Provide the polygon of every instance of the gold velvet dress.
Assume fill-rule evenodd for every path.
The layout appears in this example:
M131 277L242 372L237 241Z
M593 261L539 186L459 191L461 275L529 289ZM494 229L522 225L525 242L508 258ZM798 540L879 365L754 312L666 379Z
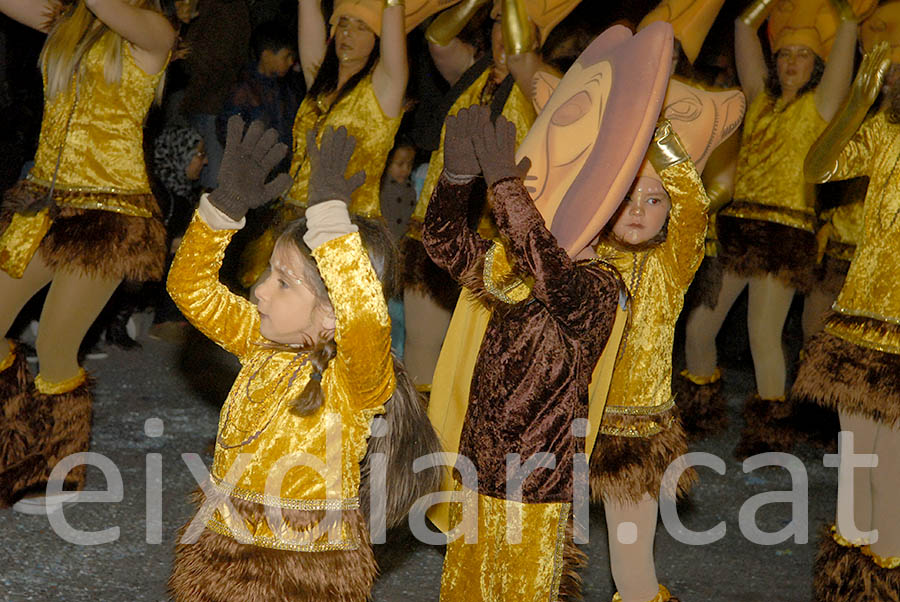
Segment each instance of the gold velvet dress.
M745 116L736 174L734 200L717 214L716 228L722 251L720 255L725 268L742 276L760 276L772 274L790 286L806 292L811 284L815 258L816 204L814 186L804 181L802 166L807 152L826 124L816 109L814 92L808 92L788 103L762 92L751 103Z
M317 247L313 253L335 311L337 353L320 377L325 403L309 416L294 412L292 404L306 386L312 370L305 352L286 349L260 337L258 309L248 301L229 292L217 276L224 252L235 230L212 230L198 215L194 217L169 272L168 290L184 314L199 330L240 359L242 367L221 411L209 488L221 498L198 514L198 522L205 525L198 543L178 545L172 587L186 601L206 587L221 593L250 566L269 577L274 589L260 589L242 596L239 590L223 593L221 599L266 599L262 591L292 592L291 600L364 599L376 573L366 524L359 511L360 462L365 455L372 417L382 412L396 385L390 351L390 321L380 285L357 233L343 235ZM289 588L282 570L292 572L297 583ZM336 594L344 587L356 597L342 598Z
M422 190L410 220L408 232L403 244L404 267L406 285L424 290L444 307L452 311L456 303L459 289L446 274L431 262L421 245L421 232L427 209L434 188L443 169L445 129L442 125L439 146L431 155ZM534 121L536 115L532 104L518 86L514 83L500 113L517 127L516 144L521 143ZM490 64L478 77L455 101L446 116L453 116L462 109L477 104L491 104L497 86L490 80L494 68ZM480 216L478 229L482 236L489 239L497 235L489 213L486 209Z
M841 290L857 245L863 237L864 213L864 201L868 182L867 178L855 178L844 183L842 203L836 207L821 212L819 217L822 223L817 236L819 264L817 268L817 285L836 297Z
M266 268L278 233L285 224L303 215L306 206L310 165L306 148L307 130L318 127L318 143L327 128L345 126L357 142L354 152L347 169L348 176L364 169L367 179L352 195L350 209L352 214L368 218L380 218L380 183L387 159L394 144L394 139L403 116L388 117L381 108L375 93L371 72L336 103L330 106L321 98L312 98L309 94L304 98L296 115L293 128L293 152L290 170L293 184L276 210L276 223L248 247L242 258L241 283L248 288L256 282Z
M489 318L472 376L468 408L463 425L456 467L464 477L458 491L478 505L477 544L459 537L448 544L441 584L441 600L556 600L560 592L572 589L572 573L578 553L566 536L575 487L574 460L585 446L572 429L575 421L588 415L588 381L613 326L619 297L619 278L614 269L599 261L573 262L555 241L519 178L506 178L492 185L494 220L520 270L534 281L528 299L497 310ZM491 260L493 243L470 231L463 218L473 191L474 180L454 184L443 175L437 184L426 217L422 240L432 259L459 281L472 288ZM534 464L541 454L549 454L553 461L524 476L518 485L506 477L510 456ZM450 529L455 529L464 521L465 511L456 506L450 510ZM475 468L476 486L465 478L471 468Z
M895 427L900 423L900 290L897 277L900 272L900 178L897 171L900 154L900 126L890 123L883 110L867 120L842 151L833 181L866 175L870 178L865 200L862 238L857 246L843 287L826 322L825 332L810 341L806 348L807 356L800 368L793 390L794 394L813 399L824 405L846 412L859 414Z
M137 66L128 43L123 43L121 81L109 84L103 75L106 51L115 42L116 33L109 31L85 55L82 68L74 75L68 88L51 98L46 98L35 164L25 179L8 192L0 220L0 230L6 227L16 204L46 197L53 187L53 200L60 211L38 249L45 262L55 269L77 270L88 275L135 280L159 279L164 271L165 231L157 203L151 192L143 155L143 124L164 72L150 75ZM43 72L45 90L47 74Z
M677 415L671 389L672 373L672 354L675 326L682 309L684 296L704 255L708 200L705 190L692 163L684 162L664 170L660 176L673 204L668 217L666 238L663 242L645 249L632 251L611 242L603 242L597 249L598 257L618 268L631 297L628 319L624 336L620 344L599 435L591 457L591 486L593 498L637 503L645 495L675 497L678 483L662 483L662 476L667 466L688 451L685 434ZM693 472L687 472L681 480L682 493L693 478Z

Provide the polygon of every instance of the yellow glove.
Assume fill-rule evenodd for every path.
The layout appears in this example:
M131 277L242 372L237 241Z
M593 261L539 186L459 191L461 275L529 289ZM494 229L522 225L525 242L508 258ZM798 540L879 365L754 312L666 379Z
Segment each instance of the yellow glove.
M663 170L691 159L684 147L680 139L668 120L664 119L658 122L653 139L649 147L647 155L649 162L659 175Z
M534 34L534 28L529 19L523 0L502 0L502 12L501 21L504 39L504 48L507 56L525 53L536 49L536 42Z
M425 36L428 41L441 46L447 46L464 28L477 11L491 0L465 0L438 15L432 22L425 32Z
M885 74L890 66L890 46L884 41L876 45L863 59L847 99L839 111L809 150L804 163L804 176L808 182L821 183L830 180L838 168L838 160L843 149L864 120L868 111L880 92Z
M740 21L755 31L765 20L773 8L776 0L756 0L741 13L738 18Z

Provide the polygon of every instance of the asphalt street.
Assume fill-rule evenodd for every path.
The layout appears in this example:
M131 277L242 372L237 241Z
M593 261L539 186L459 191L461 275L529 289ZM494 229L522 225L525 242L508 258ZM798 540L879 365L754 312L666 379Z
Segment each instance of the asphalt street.
M0 510L0 599L10 601L114 602L167 600L166 588L176 531L192 516L188 497L198 484L183 455L194 454L208 466L220 407L236 371L236 361L197 335L180 344L142 338L143 349L133 351L111 350L107 359L86 362L97 381L92 451L112 460L106 472L90 466L86 489L104 491L119 473L122 481L122 499L67 505L59 520ZM724 373L731 420L729 431L699 443L692 450L711 453L723 460L718 469L699 467L700 480L676 514L686 530L703 531L717 527L725 533L717 541L701 546L681 542L676 526L658 525L656 555L658 577L683 602L792 602L810 600L812 567L819 528L833 517L837 470L823 466L822 451L800 447L793 475L784 468L771 467L745 472L731 454L741 425L740 404L752 389L752 374L746 352L727 365ZM381 571L372 598L377 601L438 601L443 549L418 542L407 531L397 531L376 551ZM608 563L607 536L601 508L592 508L589 543L583 547L591 559L583 574L585 601L609 601L614 591ZM93 545L73 545L58 533L65 527L93 533ZM752 526L764 534L796 527L792 537L769 536L776 541L767 544L753 543ZM772 502L777 493L793 489L795 503L765 503L753 514L754 501ZM161 494L161 512L153 501Z

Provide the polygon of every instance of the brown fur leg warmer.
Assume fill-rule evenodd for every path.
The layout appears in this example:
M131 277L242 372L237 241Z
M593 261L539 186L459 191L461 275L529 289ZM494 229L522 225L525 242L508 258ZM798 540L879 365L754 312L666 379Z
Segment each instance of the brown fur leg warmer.
M24 355L18 348L14 347L11 352L13 356L12 364L0 373L0 473L7 466L20 460L26 455L27 451L34 443L34 428L31 424L32 419L40 419L34 415L31 408L34 391L32 378Z
M886 569L877 565L863 553L862 548L841 546L832 538L830 532L822 532L815 564L813 584L815 602L900 602L900 569Z
M683 426L689 441L695 441L716 434L725 430L729 422L727 414L727 401L721 392L722 386L721 378L708 384L696 384L681 373L673 378L673 390Z
M797 440L790 422L793 412L790 401L777 401L761 399L757 394L753 394L745 401L742 413L745 425L741 432L740 439L734 451L734 457L740 461L754 455L772 451L789 453Z
M35 392L30 406L22 408L20 423L27 424L28 454L14 462L5 465L0 473L0 507L9 506L23 496L44 488L52 470L60 460L72 454L88 451L90 446L92 411L92 395L90 391L92 383L87 380L71 391L53 396ZM66 475L64 489L79 490L83 487L86 467L80 464Z
M294 602L362 602L368 599L377 572L377 568L364 520L359 512L344 512L345 521L353 523L351 528L360 535L360 546L357 550L310 552L298 552L272 549L239 542L205 528L195 544L176 543L173 572L169 581L170 590L176 602L267 602L277 600L290 600ZM292 522L289 512L285 510L286 520ZM237 509L246 508L246 504L236 505Z
M799 368L791 393L795 399L815 402L824 407L843 412L865 416L873 420L893 427L900 424L900 404L897 397L900 390L900 355L882 352L856 345L827 333L822 333L810 339L805 348L806 356Z
M672 498L685 495L697 477L696 470L690 468L682 472L677 483L662 480L666 469L688 452L686 435L679 419L671 412L653 418L660 423L671 423L658 433L645 437L633 437L599 434L590 459L590 485L592 501L615 500L624 504L637 504L647 494L656 499L662 496ZM645 417L628 417L629 420L640 421Z
M560 580L558 602L569 602L583 599L582 592L582 578L579 571L588 565L588 555L575 545L573 538L573 527L571 517L565 531L565 540L563 554L563 568Z

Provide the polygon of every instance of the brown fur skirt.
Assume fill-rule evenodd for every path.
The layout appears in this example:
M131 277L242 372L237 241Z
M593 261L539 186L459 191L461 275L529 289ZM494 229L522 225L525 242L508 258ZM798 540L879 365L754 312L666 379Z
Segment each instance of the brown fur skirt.
M822 262L816 267L815 274L815 286L836 297L840 292L846 278L850 265L850 261L837 258L826 253L823 257Z
M240 543L231 538L205 528L195 543L180 543L185 527L178 534L173 571L169 581L170 590L176 602L266 602L277 601L308 602L362 602L368 599L377 573L377 567L364 518L358 511L344 511L343 519L357 535L361 545L355 550L305 552L281 550ZM322 513L285 510L285 521L297 526L321 519ZM249 514L259 519L265 511L262 506L232 499L232 503L245 519Z
M647 494L656 499L662 496L672 499L685 495L698 477L693 467L683 471L677 482L663 477L670 465L682 462L681 457L688 452L687 438L680 419L674 409L652 417L653 422L665 425L658 433L645 437L634 437L599 434L590 458L590 485L592 501L613 500L620 503L637 503ZM636 416L627 419L636 422L647 421L648 417Z
M164 224L158 216L148 218L131 216L104 210L62 207L37 251L48 266L55 270L77 271L87 276L108 279L124 279L136 281L159 280L163 276L166 248L166 233ZM6 193L0 215L0 231L4 231L18 207L16 197L31 196L42 187L29 182L19 182ZM144 204L156 208L156 202L148 195L140 195Z
M812 401L840 412L862 415L872 420L894 427L900 424L900 355L882 352L851 343L828 333L820 333L811 339L805 347L806 355L799 368L792 390L792 395L797 398Z
M719 215L717 219L718 236L722 251L719 256L724 268L744 277L756 277L771 274L787 285L803 293L809 292L813 282L817 247L815 235L804 230L766 221Z
M685 297L685 308L690 309L702 305L715 310L722 285L723 277L723 264L718 257L705 256L699 268L696 273Z

